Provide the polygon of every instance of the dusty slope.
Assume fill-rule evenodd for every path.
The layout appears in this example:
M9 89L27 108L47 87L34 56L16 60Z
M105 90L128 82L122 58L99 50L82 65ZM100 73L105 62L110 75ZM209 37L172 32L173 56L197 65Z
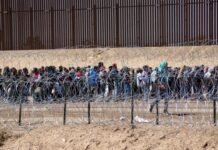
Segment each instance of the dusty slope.
M69 67L70 66L83 66L96 64L97 62L102 61L108 66L115 62L120 66L127 65L131 67L140 67L145 64L149 64L151 66L155 66L161 62L159 61L165 60L169 61L170 65L174 66L178 66L186 64L193 65L203 64L212 66L218 64L218 46L200 46L196 47L163 47L159 48L155 47L139 48L107 48L85 49L61 50L51 50L29 51L6 51L8 52L0 51L0 68L7 66L12 66L20 68L26 67L30 68L35 67L39 67L43 65L53 65L57 66L62 65Z
M132 149L138 150L143 149L152 150L150 149L172 150L172 149L179 150L190 150L213 149L218 149L218 132L217 128L198 129L190 128L179 128L159 126L144 125L138 126L133 130L127 126L116 126L84 125L74 125L76 126L49 127L45 127L33 130L30 133L26 134L14 141L9 141L4 145L3 149L11 149L30 150L28 149L41 150L45 149L48 150L55 150L67 149L80 150L97 149L104 150L108 149L123 150Z

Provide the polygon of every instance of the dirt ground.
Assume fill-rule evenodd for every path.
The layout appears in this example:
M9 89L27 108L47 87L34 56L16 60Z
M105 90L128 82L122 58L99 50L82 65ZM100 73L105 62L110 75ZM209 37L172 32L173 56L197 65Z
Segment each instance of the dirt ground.
M182 47L158 47L136 48L107 48L73 49L65 50L67 49L51 50L45 50L11 51L0 51L0 68L7 66L21 68L26 67L30 68L51 65L57 66L62 65L67 67L78 66L96 65L99 61L103 61L107 67L113 63L117 63L118 67L127 66L134 68L141 67L146 64L147 64L153 67L158 65L161 61L166 60L168 61L170 66L174 66L191 65L189 66L199 65L203 64L209 66L213 66L218 64L218 46L186 46Z
M181 128L164 126L142 125L138 125L134 130L129 126L125 125L121 126L122 125L91 125L75 125L67 126L45 127L38 128L30 131L17 134L12 134L9 136L14 137L5 142L5 144L0 149L27 150L33 149L34 150L63 150L61 149L70 150L95 150L99 149L104 150L108 149L121 150L154 150L152 149L159 150L206 150L204 149L213 150L211 149L217 150L218 146L218 132L217 128L191 128L183 127Z
M156 117L155 108L153 113L149 113L147 108L147 102L136 101L135 106L134 117L138 116L146 120L146 123L140 123L135 120L135 129L132 129L130 125L130 113L131 107L130 102L95 102L91 103L91 125L87 125L87 103L76 102L78 103L67 102L67 125L63 127L63 104L26 104L22 106L22 126L18 127L18 117L19 105L1 104L0 109L1 118L0 119L0 149L25 150L33 149L36 150L57 150L55 149L72 150L107 149L124 150L124 149L137 150L146 149L151 150L155 149L180 150L189 150L212 149L216 150L218 147L218 128L213 126L212 113L212 102L183 102L185 101L170 102L169 107L169 111L172 115L163 115L163 103L160 103L160 115L159 117L160 125L155 125Z

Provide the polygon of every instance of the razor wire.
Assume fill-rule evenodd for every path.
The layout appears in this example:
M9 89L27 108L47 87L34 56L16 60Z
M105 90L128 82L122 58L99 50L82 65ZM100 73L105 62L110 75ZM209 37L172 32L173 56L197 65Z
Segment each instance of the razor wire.
M151 82L150 79L146 85L141 87L137 87L138 73L131 72L129 68L123 68L118 71L114 78L111 71L105 71L105 78L100 78L100 73L97 73L96 84L91 86L89 82L91 79L90 75L86 76L87 71L82 71L82 76L78 78L77 77L71 78L69 73L62 74L57 71L48 75L43 75L39 81L33 81L32 76L28 77L13 77L1 76L0 80L1 118L0 122L13 124L18 121L19 104L22 103L22 120L23 124L30 126L49 124L60 125L62 123L64 112L63 104L67 100L67 124L87 123L88 119L87 115L88 111L87 108L88 102L91 102L91 122L98 123L104 123L108 124L117 122L122 123L126 123L130 122L130 115L131 99L134 99L135 110L134 111L134 121L140 123L155 123L155 115L154 110L150 111L150 106L158 101L160 109L160 124L175 125L183 125L198 126L211 125L213 121L213 110L212 99L217 99L217 88L218 78L216 72L218 68L214 67L209 78L198 74L198 70L188 70L191 68L186 68L188 71L187 76L184 72L180 77L177 70L171 70L167 75L165 84L161 84L157 82ZM167 104L169 113L162 113ZM122 69L127 70L122 73ZM162 76L157 76L157 78L162 78ZM157 89L159 89L160 94L158 94Z

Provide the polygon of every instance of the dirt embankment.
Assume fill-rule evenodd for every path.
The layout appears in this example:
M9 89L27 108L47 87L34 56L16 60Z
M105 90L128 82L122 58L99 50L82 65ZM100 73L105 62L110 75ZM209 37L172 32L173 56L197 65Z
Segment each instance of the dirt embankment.
M129 126L113 125L108 126L94 125L75 125L73 126L49 127L44 127L33 130L19 138L11 141L7 141L3 148L4 149L14 149L27 150L31 149L40 150L44 149L48 150L61 149L72 150L70 149L79 150L99 149L103 150L110 149L125 150L129 149L134 150L139 150L143 149L152 150L150 149L169 150L173 149L180 150L191 150L212 149L216 150L218 147L218 132L217 128L210 127L202 129L192 128L185 128L187 127L179 128L162 126L142 125L137 126L135 129L131 129Z
M58 50L44 50L12 51L0 51L0 68L7 66L21 68L25 67L29 68L45 66L52 65L56 66L63 65L67 67L76 66L96 65L99 61L103 61L107 67L113 63L117 63L119 67L126 66L132 67L134 68L141 67L146 64L147 64L153 67L158 65L162 60L167 60L171 66L180 66L186 64L191 66L204 64L209 66L213 66L218 64L218 46L186 46L182 47L156 47L134 48L104 48L76 49L66 50L62 49Z

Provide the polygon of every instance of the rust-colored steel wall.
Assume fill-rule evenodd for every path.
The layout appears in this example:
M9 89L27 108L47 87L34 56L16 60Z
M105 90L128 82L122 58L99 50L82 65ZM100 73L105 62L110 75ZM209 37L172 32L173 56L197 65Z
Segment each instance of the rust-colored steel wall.
M218 44L218 0L0 0L0 50L36 49L73 48L80 47L105 47L156 46L191 45L214 44Z

